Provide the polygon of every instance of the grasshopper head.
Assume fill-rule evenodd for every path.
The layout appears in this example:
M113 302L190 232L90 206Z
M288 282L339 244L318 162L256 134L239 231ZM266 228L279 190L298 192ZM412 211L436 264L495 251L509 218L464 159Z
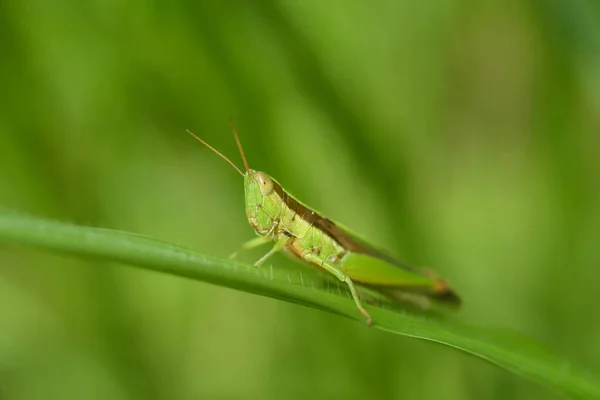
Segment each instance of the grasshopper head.
M266 173L257 171L249 168L243 149L236 130L230 118L230 124L244 164L245 169L245 173L239 168L229 159L206 142L188 130L188 133L223 159L244 177L246 209L247 217L250 223L259 235L263 236L274 232L274 228L281 216L284 205L282 204L283 190L279 184Z
M249 221L258 234L263 235L269 232L275 223L275 221L281 213L282 202L280 196L275 188L279 185L266 173L249 169L244 176L246 212Z

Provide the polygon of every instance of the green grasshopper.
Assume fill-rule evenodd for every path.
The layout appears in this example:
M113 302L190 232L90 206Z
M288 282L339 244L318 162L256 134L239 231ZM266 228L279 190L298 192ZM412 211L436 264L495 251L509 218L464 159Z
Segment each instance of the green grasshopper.
M372 325L372 318L362 305L355 283L382 294L392 302L411 301L424 308L428 308L430 299L454 306L460 305L460 299L444 280L438 277L432 271L422 271L399 262L395 258L376 248L348 230L305 205L286 192L280 184L266 173L250 169L247 162L236 128L230 119L233 134L243 160L246 173L242 172L234 163L207 143L188 130L192 136L226 161L244 177L246 215L250 224L259 236L242 245L242 250L247 250L271 242L275 242L274 246L263 256L255 262L254 266L258 267L274 254L282 250L293 257L323 269L347 285L358 310L366 319L367 325Z

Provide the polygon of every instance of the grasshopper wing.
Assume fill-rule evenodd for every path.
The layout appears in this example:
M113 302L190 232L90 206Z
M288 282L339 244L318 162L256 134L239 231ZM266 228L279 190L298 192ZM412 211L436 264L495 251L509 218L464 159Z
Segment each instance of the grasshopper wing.
M351 279L358 283L385 293L393 298L402 299L407 294L424 296L451 306L460 306L461 300L443 279L436 276L433 272L423 271L413 272L413 269L406 269L400 266L370 255L358 253L348 253L342 260L342 266Z

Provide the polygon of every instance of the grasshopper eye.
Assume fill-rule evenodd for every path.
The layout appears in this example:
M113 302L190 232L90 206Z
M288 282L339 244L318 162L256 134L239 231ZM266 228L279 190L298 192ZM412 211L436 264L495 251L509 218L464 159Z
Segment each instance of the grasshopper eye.
M266 173L262 172L257 172L255 176L257 181L258 181L259 189L262 195L265 196L269 195L273 190L274 189L274 185L272 180Z

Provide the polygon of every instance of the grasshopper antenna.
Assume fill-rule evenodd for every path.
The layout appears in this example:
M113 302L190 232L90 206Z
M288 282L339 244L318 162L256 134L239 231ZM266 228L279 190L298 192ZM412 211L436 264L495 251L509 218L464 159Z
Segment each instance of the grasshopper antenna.
M243 176L245 175L234 163L221 153L217 150L208 144L208 143L201 139L189 130L185 129L190 135L203 144L211 150L222 158L227 162ZM240 145L239 142L238 140L238 145ZM245 164L247 169L248 169L246 164ZM245 163L245 159L244 157L244 161Z
M247 172L249 168L240 140L235 126L231 117L229 117L229 122L231 126L236 142L243 160L244 166Z

